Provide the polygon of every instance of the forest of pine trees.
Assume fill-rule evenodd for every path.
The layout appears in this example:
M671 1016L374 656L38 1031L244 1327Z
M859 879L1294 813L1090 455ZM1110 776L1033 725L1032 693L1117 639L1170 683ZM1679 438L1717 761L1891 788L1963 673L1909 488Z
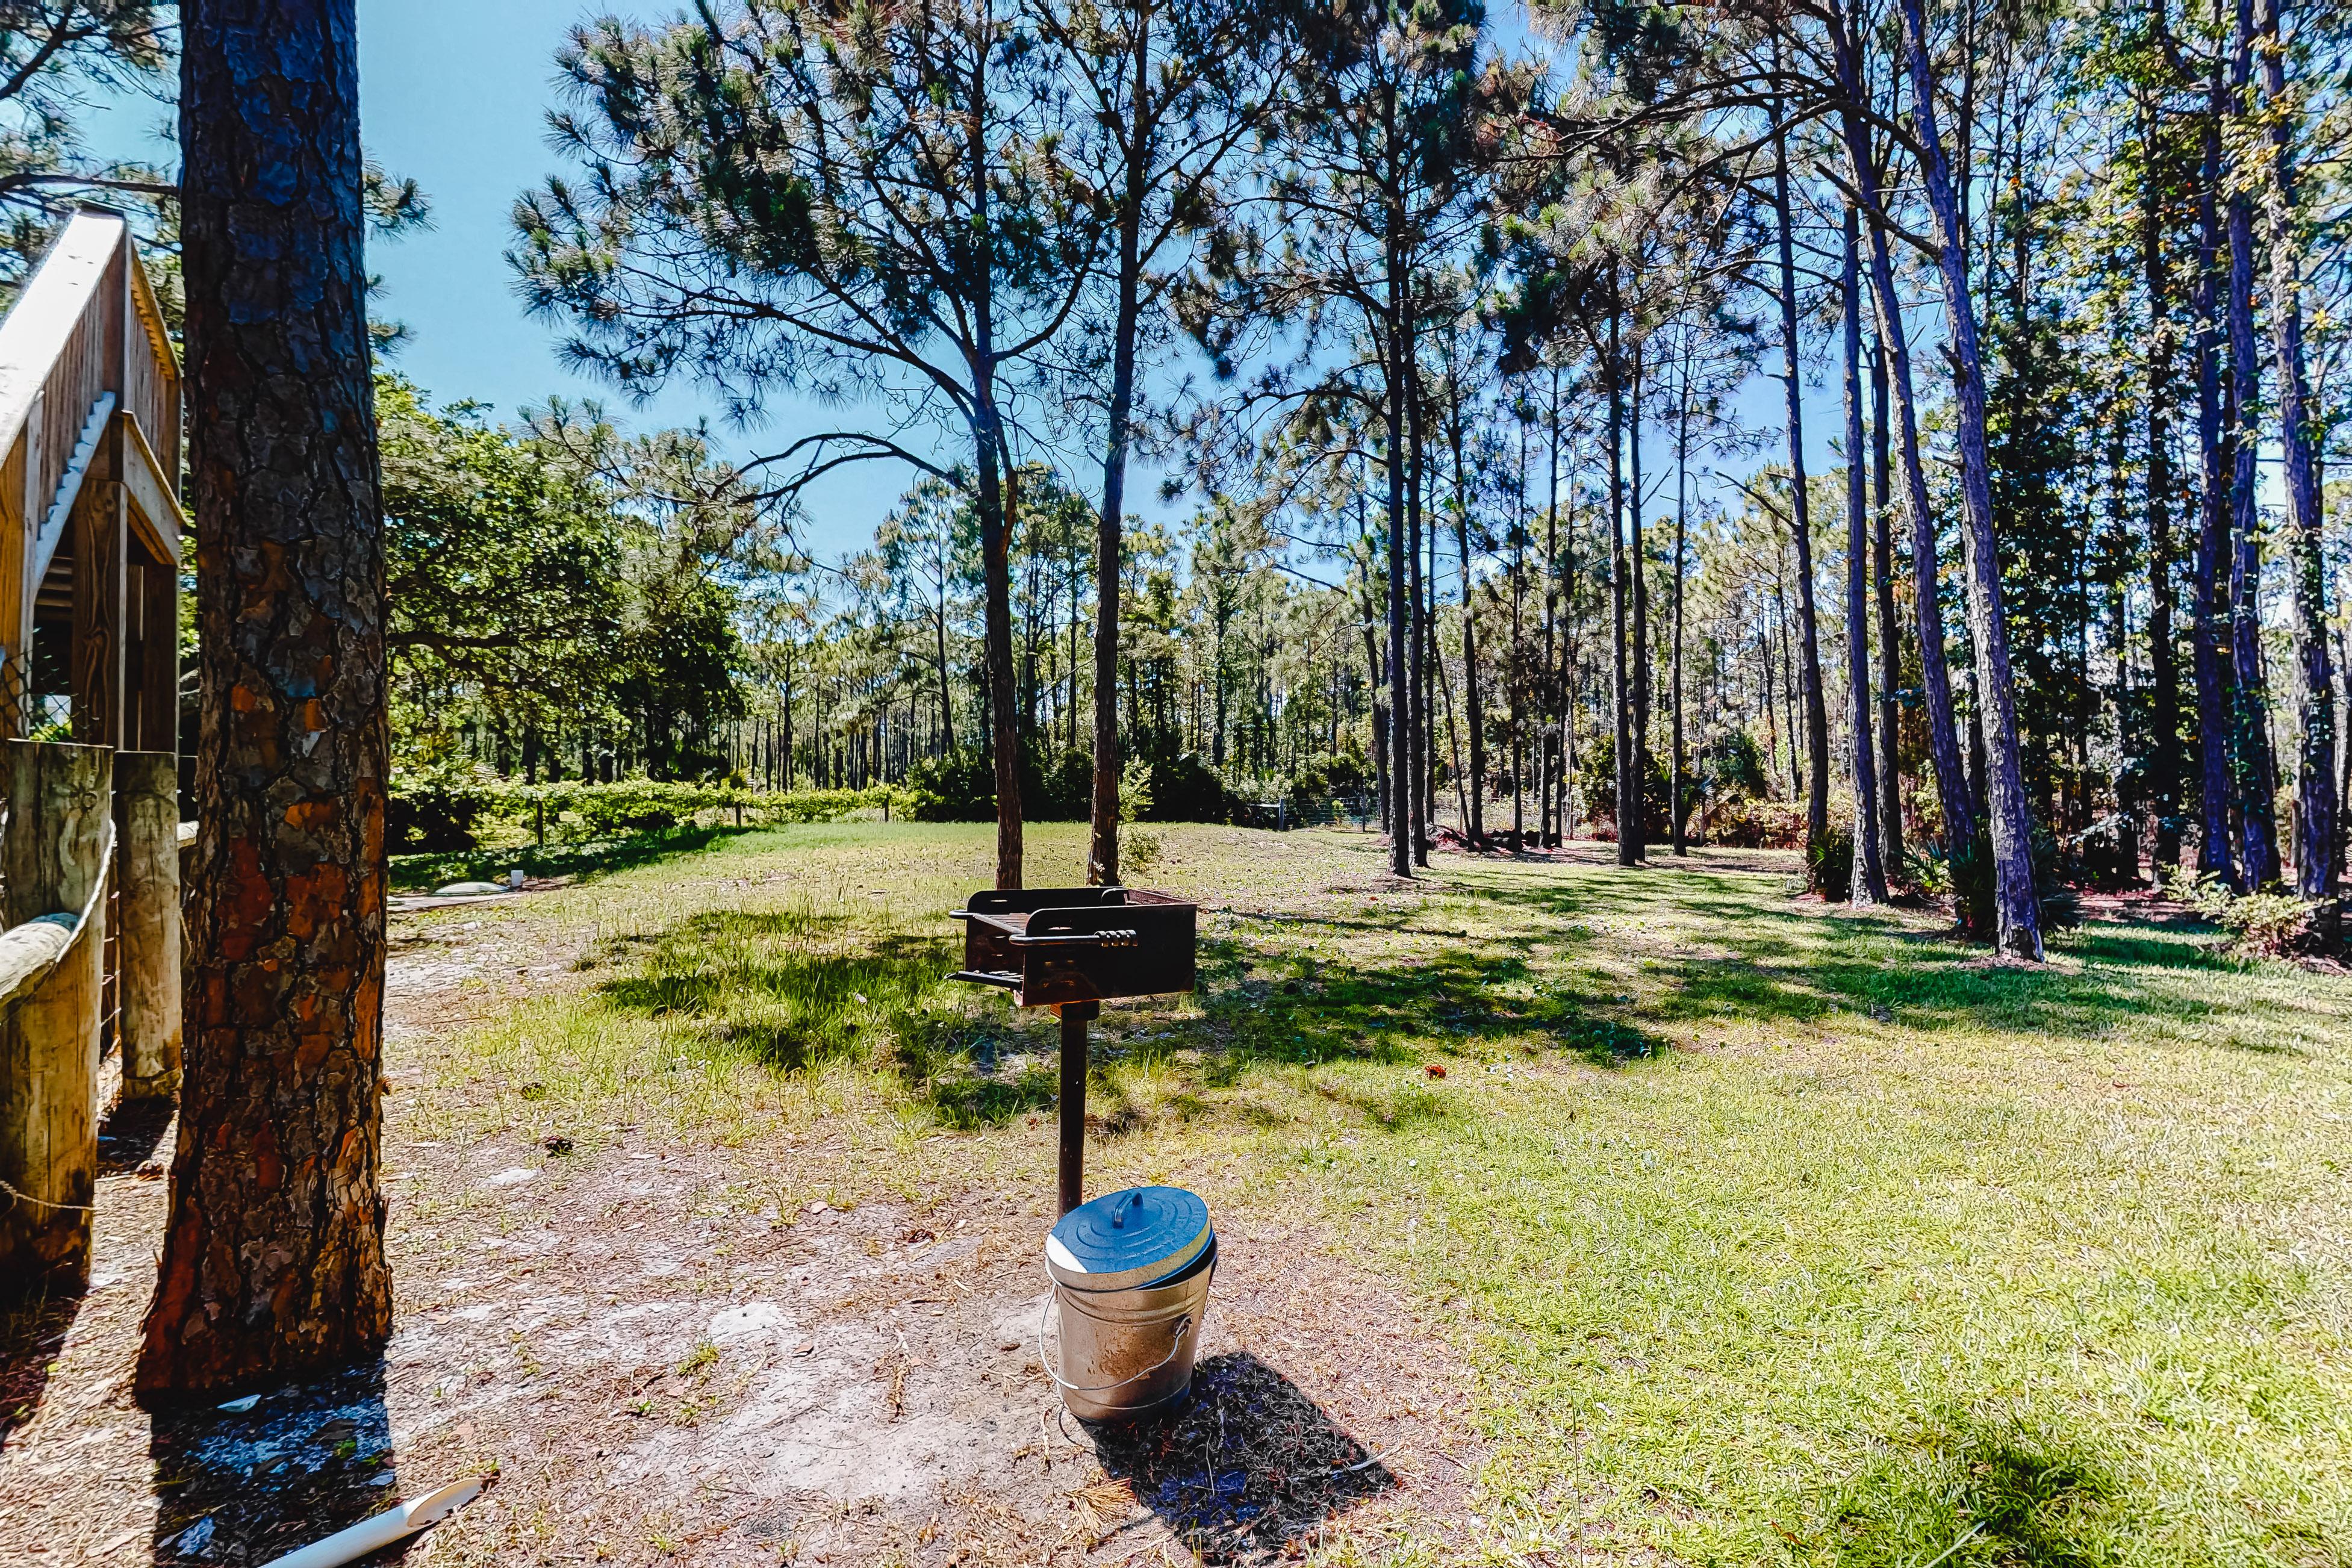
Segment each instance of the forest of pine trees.
M2062 861L2149 874L2182 860L2231 884L2331 896L2342 854L2342 529L2327 526L2326 460L2342 452L2347 38L2339 13L2275 5L1548 6L1502 18L1456 0L1408 9L1076 13L976 0L925 14L937 37L846 35L785 0L752 0L690 22L583 28L568 52L562 134L581 171L520 203L518 262L537 308L574 330L573 353L628 386L682 377L756 413L777 387L824 396L841 428L790 431L746 469L748 493L788 521L823 474L877 460L919 472L868 552L740 574L737 694L712 753L772 787L904 777L964 752L994 757L994 781L1188 755L1258 797L1298 780L1373 793L1409 874L1438 828L1520 845L1613 832L1624 861L1706 836L1805 842L1826 881L1865 896L1934 873L1983 889L1977 914L2011 952L2038 952L2038 892ZM1154 523L1101 524L1138 451L1172 500Z

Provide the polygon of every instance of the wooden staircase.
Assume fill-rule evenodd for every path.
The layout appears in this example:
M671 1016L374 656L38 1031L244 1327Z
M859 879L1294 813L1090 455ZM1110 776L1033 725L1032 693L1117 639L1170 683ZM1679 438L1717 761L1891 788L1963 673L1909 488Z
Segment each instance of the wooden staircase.
M0 325L0 732L5 816L0 836L0 1294L76 1281L86 1268L99 1115L107 1099L171 1096L177 1090L181 1039L178 843L178 609L184 522L178 497L181 376L165 322L125 218L91 206L69 218Z

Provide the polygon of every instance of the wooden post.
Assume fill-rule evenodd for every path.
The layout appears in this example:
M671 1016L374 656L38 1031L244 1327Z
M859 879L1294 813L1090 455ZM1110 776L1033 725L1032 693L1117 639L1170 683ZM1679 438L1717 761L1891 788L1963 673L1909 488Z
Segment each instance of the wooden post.
M73 532L72 731L77 742L111 746L121 744L122 727L122 623L128 506L123 486L110 479L86 484L75 503L68 526Z
M1066 1214L1083 1202L1083 1163L1089 1050L1088 1023L1099 1015L1098 1002L1060 1004L1055 1009L1060 1020L1058 1213Z
M120 982L124 1099L168 1099L178 1091L182 1053L182 932L178 844L177 757L173 752L120 752L113 762L121 834L117 859Z
M112 753L104 748L10 741L12 787L8 822L0 844L6 922L11 927L90 913L55 967L0 1015L0 1277L11 1293L61 1280L78 1284L87 1268L97 1152L95 1089L99 1062L105 900L98 894L110 812Z

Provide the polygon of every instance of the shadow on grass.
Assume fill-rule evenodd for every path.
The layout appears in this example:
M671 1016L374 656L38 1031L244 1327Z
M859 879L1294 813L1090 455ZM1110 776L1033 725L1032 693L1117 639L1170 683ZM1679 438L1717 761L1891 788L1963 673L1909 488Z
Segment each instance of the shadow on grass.
M1213 1563L1264 1563L1299 1556L1328 1520L1398 1484L1395 1476L1281 1373L1244 1351L1201 1362L1187 1396L1169 1413L1131 1426L1096 1427L1097 1457L1108 1476L1129 1482L1139 1505L1157 1517L1203 1561Z
M1320 1064L1340 1061L1419 1062L1433 1049L1517 1042L1530 1054L1551 1049L1597 1065L1614 1066L1655 1056L1668 1048L1664 1040L1611 1014L1600 996L1555 979L1542 982L1530 967L1524 942L1461 940L1428 959L1398 965L1335 968L1306 956L1276 953L1231 937L1203 937L1199 944L1202 973L1228 983L1202 990L1199 1005L1226 1050L1211 1068L1211 1083L1225 1083L1252 1059ZM1249 978L1252 969L1283 978Z
M2132 1025L2191 1027L2243 1008L2199 979L2242 968L2183 931L2153 922L2100 922L2066 937L2063 967L1995 963L1985 950L1893 918L1792 902L1773 879L1696 868L1628 873L1586 868L1559 880L1474 875L1439 891L1480 907L1483 918L1449 927L1444 905L1233 917L1237 925L1201 938L1199 990L1187 1006L1150 1001L1114 1007L1097 1036L1095 1129L1115 1138L1164 1119L1274 1114L1234 1090L1252 1069L1347 1065L1413 1066L1448 1055L1563 1057L1613 1068L1660 1056L1694 1026L1811 1022L1843 1007L1913 1027L2090 1036ZM947 983L960 954L953 935L845 914L708 910L607 953L623 970L600 988L613 1006L687 1022L705 1043L788 1072L853 1057L895 1077L941 1124L968 1130L1001 1125L1054 1103L1055 1026L1045 1014L1021 1020L1001 998ZM1346 1102L1375 1127L1396 1129L1449 1112L1420 1086L1315 1080L1315 1092ZM1416 951L1330 962L1290 931L1391 932ZM2227 1043L2249 1050L2295 1051L2294 1042L2227 1031ZM1630 986L1613 969L1630 938L1644 975Z
M705 1044L790 1073L832 1060L860 1058L894 1075L945 1125L967 1129L997 1125L1054 1103L1055 1074L1037 1066L1005 1071L1006 1047L1024 1033L1010 1018L972 1016L969 994L945 981L959 959L955 943L941 935L805 911L708 910L648 937L623 938L608 948L604 960L628 966L597 988L608 1004L645 1016L685 1020Z
M1881 1455L1847 1481L1832 1506L1829 1542L1840 1563L1864 1568L1935 1562L1958 1568L2089 1568L2118 1561L2139 1532L2118 1484L2095 1457L2046 1428L2025 1423L1963 1418L1943 1424Z
M705 910L651 935L616 940L602 956L621 970L597 988L608 1004L643 1016L685 1021L706 1044L791 1073L830 1060L862 1058L894 1075L945 1125L969 1129L999 1125L1055 1103L1054 1026L1047 1016L1019 1022L999 1000L947 982L960 953L952 937L811 911ZM1562 984L1538 984L1524 953L1506 942L1461 944L1427 962L1326 972L1285 954L1273 961L1290 976L1280 984L1247 977L1267 957L1231 937L1203 940L1198 1015L1169 1017L1142 1047L1098 1040L1095 1079L1101 1091L1091 1122L1106 1136L1140 1130L1152 1118L1126 1100L1120 1068L1182 1054L1183 1086L1167 1099L1167 1112L1185 1118L1210 1112L1214 1091L1233 1088L1252 1066L1422 1062L1430 1051L1514 1040L1530 1053L1550 1048L1612 1066L1661 1053L1664 1042L1604 1013L1596 1001ZM1336 1090L1376 1126L1402 1129L1445 1110L1415 1083L1391 1093L1355 1087ZM1233 1114L1262 1114L1244 1102Z
M2064 968L2000 963L1984 948L1939 932L1918 931L1886 916L1791 903L1769 892L1706 886L1707 872L1612 879L1601 900L1593 886L1504 886L1479 893L1558 922L1598 914L1674 922L1703 918L1706 952L1672 950L1646 961L1645 969L1664 983L1649 995L1651 1017L1699 1023L1812 1021L1843 1007L1915 1027L1973 1027L2091 1037L2160 1013L2175 1023L2192 1024L2241 1010L2241 1003L2198 994L2196 976L2242 972L2242 961L2202 942L2175 922L2095 923L2067 935ZM2293 1045L2247 1039L2233 1032L2229 1043L2252 1051L2293 1051Z
M572 877L586 879L698 853L742 836L774 830L767 826L711 826L677 827L577 844L391 856L388 862L393 890L404 893L425 892L455 881L502 879L509 870L520 868L530 878Z

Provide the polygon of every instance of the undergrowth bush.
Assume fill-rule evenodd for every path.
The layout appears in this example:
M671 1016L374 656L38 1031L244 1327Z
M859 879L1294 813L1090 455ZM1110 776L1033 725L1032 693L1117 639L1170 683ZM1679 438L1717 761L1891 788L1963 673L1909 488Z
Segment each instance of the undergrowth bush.
M2232 933L2231 945L2249 953L2281 957L2310 946L2315 938L2315 925L2324 905L2283 892L2263 890L2241 894L2213 875L2199 875L2184 867L2173 867L2166 873L2165 892L2205 918Z
M1844 903L1852 898L1854 844L1852 830L1833 821L1820 837L1806 846L1807 879L1808 888L1832 903Z
M612 782L570 781L529 784L499 778L483 769L394 770L388 799L387 847L394 854L448 854L478 847L489 825L504 826L508 837L525 836L555 843L576 843L667 831L696 824L706 817L761 826L833 821L869 809L907 816L908 792L886 786L862 790L757 792L737 784L706 784L635 779Z
M1129 761L1123 772L1120 788L1120 822L1118 829L1120 879L1127 881L1149 873L1160 858L1163 847L1160 836L1140 824L1153 810L1150 764L1139 761Z
M1737 848L1791 848L1802 846L1806 833L1806 806L1801 803L1778 802L1749 798L1735 798L1711 809L1699 826L1699 834L1707 844Z
M1989 824L1979 818L1971 846L1956 856L1931 848L1925 857L1906 857L1913 882L1926 892L1949 894L1957 921L1963 932L1978 940L1991 940L1997 930L1997 879ZM2045 931L2070 928L2080 923L2079 901L2061 875L2060 849L2054 837L2037 826L2032 838L2032 854L2040 928Z
M477 823L492 807L498 782L494 777L466 767L446 766L414 771L394 769L386 802L386 846L392 853L446 853L475 847Z

